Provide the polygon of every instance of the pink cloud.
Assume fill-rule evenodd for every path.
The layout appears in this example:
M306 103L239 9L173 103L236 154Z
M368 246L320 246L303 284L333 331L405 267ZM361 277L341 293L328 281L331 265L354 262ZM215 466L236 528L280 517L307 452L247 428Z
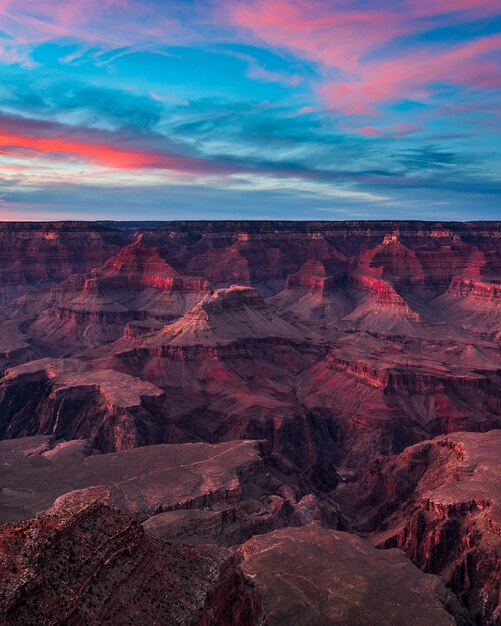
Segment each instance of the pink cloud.
M355 0L212 0L213 11L204 12L197 3L188 21L180 19L179 6L176 2L161 3L137 0L74 0L70 2L51 0L35 3L28 0L0 0L0 28L12 36L17 44L34 44L57 37L70 36L106 49L125 48L116 55L128 54L132 50L169 43L197 39L197 26L208 27L217 41L228 41L228 27L237 32L237 38L291 51L320 65L321 78L316 91L325 104L348 114L365 114L374 112L379 105L397 98L429 98L432 83L463 85L481 89L497 88L499 84L499 66L488 55L501 49L498 36L485 37L454 47L445 42L396 56L395 48L390 58L391 44L396 38L416 35L429 29L487 17L500 13L499 0L404 0L400 2L360 3ZM268 70L250 59L247 72L250 78L270 82L280 82L293 87L301 82L301 76ZM4 59L17 62L22 58L14 45L2 42ZM67 55L67 62L73 60L78 53Z
M314 107L310 106L304 106L297 111L297 115L307 115L315 112L316 110Z
M372 126L364 126L366 127L361 127L357 129L356 130L357 133L370 137L378 135L380 132L378 129Z
M354 126L344 123L339 125L341 129L345 130L349 132L369 137L401 138L420 131L421 127L409 124L400 124L383 128L372 126Z
M423 52L404 55L398 58L369 62L360 65L351 80L326 83L320 87L320 94L335 108L356 114L370 113L374 111L374 106L384 102L402 98L417 99L427 99L432 93L432 84L465 85L476 88L501 88L501 77L498 63L486 57L491 52L501 50L501 36L495 35L464 44L452 50L444 51L429 49Z
M1 168L15 175L30 171L23 167L23 160L28 166L32 163L37 170L37 183L44 182L39 171L45 167L61 161L91 165L89 176L106 175L108 170L127 171L131 175L140 174L147 170L155 170L179 174L184 180L201 176L210 176L211 183L220 184L226 181L228 176L235 174L248 174L275 175L286 178L298 178L298 169L279 168L275 170L267 167L249 166L224 159L189 156L168 152L159 137L149 138L125 135L119 132L100 131L84 127L73 127L10 116L0 116L0 155L6 162ZM316 179L331 178L330 172L314 171L301 171L301 178ZM78 178L87 176L83 172Z
M474 17L477 18L494 14L499 13L499 4L498 0L407 0L405 6L411 13L413 17L432 17L454 13L467 13L466 17L470 18Z
M481 88L499 88L499 65L486 56L490 53L501 49L500 36L484 37L452 48L444 44L390 58L372 57L369 54L400 36L418 34L429 29L433 18L433 27L465 21L500 13L499 3L488 0L410 0L400 3L390 3L387 8L376 10L356 9L355 2L331 3L319 0L255 0L228 4L228 15L232 24L271 46L287 48L304 57L319 62L324 69L324 78L318 88L318 93L328 105L349 114L372 114L378 104L398 98L427 98L430 94L430 84L440 82L444 84L465 85Z
M404 32L404 26L397 21L398 14L388 11L383 12L370 10L359 11L351 10L333 11L328 9L324 3L318 1L308 2L296 0L256 0L253 2L227 4L229 20L233 25L253 32L256 36L272 45L292 49L307 57L326 64L340 67L344 70L354 69L360 56L388 40Z

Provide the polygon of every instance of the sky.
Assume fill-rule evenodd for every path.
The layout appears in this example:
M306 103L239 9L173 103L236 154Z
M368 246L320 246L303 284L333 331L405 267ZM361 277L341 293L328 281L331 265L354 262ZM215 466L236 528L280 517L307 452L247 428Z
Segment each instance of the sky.
M0 0L0 220L87 219L309 219L316 220L405 219L454 220L501 219L501 141L499 136L501 101L501 3L497 0L74 0Z

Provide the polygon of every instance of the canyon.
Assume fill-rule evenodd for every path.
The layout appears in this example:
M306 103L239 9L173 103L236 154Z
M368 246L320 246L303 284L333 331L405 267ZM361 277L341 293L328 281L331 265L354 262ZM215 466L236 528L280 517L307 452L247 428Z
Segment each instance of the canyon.
M497 626L501 624L501 520L499 511L501 455L501 222L206 222L2 223L0 232L0 624L192 624L196 625L453 624Z

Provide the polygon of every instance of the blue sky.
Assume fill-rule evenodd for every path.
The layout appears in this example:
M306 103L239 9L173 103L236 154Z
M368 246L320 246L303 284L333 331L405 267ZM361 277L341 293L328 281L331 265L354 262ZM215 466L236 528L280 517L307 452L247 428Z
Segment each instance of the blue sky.
M0 219L227 219L500 219L501 144L499 140L501 33L500 3L480 0L406 0L402 2L350 0L221 0L160 2L123 0L27 1L0 0Z

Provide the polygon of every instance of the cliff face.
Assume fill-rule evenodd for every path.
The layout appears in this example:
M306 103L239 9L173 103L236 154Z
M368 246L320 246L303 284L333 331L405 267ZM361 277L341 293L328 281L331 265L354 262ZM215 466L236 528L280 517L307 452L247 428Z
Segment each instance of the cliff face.
M150 403L154 412L163 394L162 390L147 382L112 370L91 370L83 363L75 359L41 359L7 370L5 377L0 382L0 404L1 410L0 431L2 439L39 434L48 434L57 439L89 438L94 446L104 450L124 449L157 442L162 437L161 432L154 422L152 414L144 405Z
M127 237L118 230L104 227L97 224L77 222L41 223L0 223L0 303L4 304L21 295L44 286L51 286L73 274L85 272L101 264L116 252L127 242Z
M498 303L501 299L501 285L497 284L482 282L477 280L454 277L447 291L448 295L460 298L465 298L484 303Z
M127 324L134 321L172 320L181 315L206 296L209 288L206 280L201 277L184 275L179 272L177 261L169 257L166 251L147 244L140 234L133 243L125 247L100 267L94 268L88 274L74 275L55 287L40 301L29 300L24 306L26 312L37 315L30 327L34 335L56 345L62 340L75 349L79 346L95 346L117 340L123 335Z
M95 268L62 280L55 272L50 290L25 294L3 309L6 340L2 357L4 368L46 355L84 359L86 375L97 368L105 379L116 370L152 383L169 394L153 401L149 395L132 408L112 406L89 384L54 385L54 381L12 377L2 380L3 437L52 432L58 437L94 437L102 451L152 443L201 439L213 442L240 437L260 437L303 468L320 468L326 485L336 481L332 463L355 468L381 453L392 453L429 436L459 430L484 431L498 426L500 418L499 297L500 241L498 224L354 223L181 223L138 233L139 225L130 225L123 231L96 226L95 233L131 241ZM3 234L12 238L46 236L48 227L18 228ZM53 231L66 237L68 227L59 225ZM81 232L94 232L88 224Z
M496 430L484 434L470 433L457 433L412 446L396 457L380 458L360 473L356 483L343 485L338 491L338 499L353 516L359 529L370 533L371 542L380 547L398 547L424 571L441 575L453 591L458 594L468 608L475 622L488 625L498 624L501 617L499 599L501 588L501 562L499 557L501 549L500 481L501 461L500 455L501 431Z
M434 576L423 574L397 551L380 552L350 534L322 529L313 524L300 528L289 528L252 538L239 549L240 568L235 554L215 546L181 546L152 538L128 516L109 504L110 494L104 486L70 492L57 499L45 514L34 519L0 526L2 549L0 597L0 624L36 624L178 624L198 626L249 626L261 624L374 624L383 620L388 624L468 624L468 618L457 601Z

